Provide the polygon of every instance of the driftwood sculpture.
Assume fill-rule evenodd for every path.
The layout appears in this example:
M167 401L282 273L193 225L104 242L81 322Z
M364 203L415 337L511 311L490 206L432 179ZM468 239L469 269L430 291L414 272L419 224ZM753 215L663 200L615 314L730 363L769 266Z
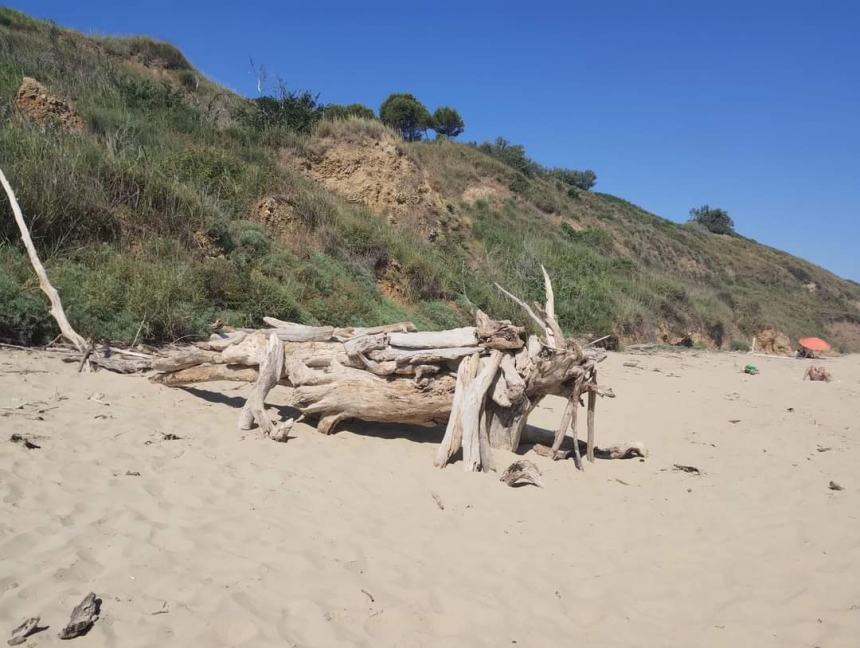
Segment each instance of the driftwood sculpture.
M573 433L576 464L580 469L577 412L582 398L587 398L587 460L594 461L596 397L613 394L598 387L596 365L606 357L602 348L583 348L573 339L564 336L556 318L551 280L544 270L546 303L530 306L499 286L501 291L524 308L543 334L526 336L526 330L507 321L496 321L477 310L475 326L436 332L419 332L408 322L369 328L312 327L265 317L269 329L220 331L208 341L154 360L154 380L170 387L217 380L253 381L255 385L240 415L239 427L246 430L256 424L264 434L283 439L264 408L264 400L273 386L282 385L289 389L289 402L307 418L318 418L317 429L327 435L344 419L424 425L448 424L434 462L442 468L461 450L465 471L492 470L491 447L515 451L520 444L528 416L545 396L552 394L568 398L565 415L552 440L550 454L555 460L567 457L560 447L569 429Z
M294 419L275 426L264 408L265 397L278 383L290 388L290 402L306 417L318 417L317 429L327 435L344 419L428 425L448 423L434 463L442 468L461 450L466 471L494 470L491 447L517 451L530 413L545 396L553 394L568 398L562 421L552 439L552 446L536 444L537 453L558 460L570 456L560 448L569 429L572 433L575 465L582 470L576 412L587 396L587 460L594 462L596 396L615 396L598 386L596 365L606 357L603 349L582 347L572 338L565 338L556 317L552 284L544 268L546 302L533 308L497 284L499 290L522 307L543 334L526 336L526 330L507 321L495 321L478 309L475 326L436 332L418 332L410 322L367 328L312 327L264 317L268 330L220 330L208 341L192 347L148 354L85 341L70 325L57 292L49 280L37 254L12 188L0 169L0 183L7 194L26 249L62 335L81 355L79 370L94 365L124 374L155 369L154 380L170 387L217 380L238 380L256 383L240 415L239 428L248 430L256 424L267 437L286 442ZM647 454L639 443L612 447L600 455L618 458ZM537 483L526 468L534 464L522 460L511 465L502 477L511 484L524 476ZM79 611L99 613L92 594L75 610L69 632ZM536 441L549 442L538 433Z

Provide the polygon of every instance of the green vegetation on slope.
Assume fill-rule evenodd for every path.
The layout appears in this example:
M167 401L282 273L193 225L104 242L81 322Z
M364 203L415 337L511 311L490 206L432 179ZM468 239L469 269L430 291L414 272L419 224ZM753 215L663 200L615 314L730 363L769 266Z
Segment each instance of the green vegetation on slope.
M292 109L310 97L298 92L288 104L247 101L206 80L171 45L144 38L90 38L0 8L0 165L13 183L37 244L76 327L87 336L129 341L141 329L142 339L159 342L202 335L217 317L235 325L258 325L264 314L308 323L375 324L409 317L421 327L450 326L470 321L473 306L522 322L522 315L495 290L495 280L528 299L542 298L541 262L553 275L562 325L574 332L650 338L659 330L695 331L723 345L769 322L793 335L822 333L831 321L860 322L858 288L813 265L739 237L716 236L695 225L676 225L614 197L589 192L594 175L523 165L524 151L488 150L447 141L400 143L401 152L418 165L464 227L432 244L407 227L392 226L365 207L340 198L283 161L283 150L310 150L320 138L363 141L394 136L360 106L319 107L313 96L313 124ZM8 205L0 202L0 338L25 343L45 342L56 332L21 248ZM80 135L35 126L15 112L13 98L24 76L36 78L57 95L72 102L88 126ZM284 196L294 220L290 237L278 237L255 217L261 197ZM465 200L468 188L488 183L500 189L496 197Z
M231 116L247 107L242 100L203 80L192 90L172 73L182 55L165 44L153 43L155 54L127 60L125 54L147 52L144 39L89 39L3 8L0 13L0 164L12 182L49 271L63 295L71 319L83 334L130 341L141 324L144 339L159 341L201 335L216 317L237 325L259 324L264 314L301 321L362 324L409 317L428 327L449 322L450 314L437 318L439 290L434 250L417 238L387 229L363 207L349 204L277 165L276 151L261 144L294 135L245 125ZM48 341L55 331L18 243L18 234L4 198L0 212L0 338L31 343ZM264 193L293 192L302 219L322 231L320 247L299 255L275 244L260 226L246 219L253 205ZM43 130L14 113L13 99L23 76L36 77L53 92L72 101L88 125L86 134L68 134L58 128ZM415 278L409 307L396 305L378 292L368 257L395 253ZM168 61L167 66L149 69L137 62Z

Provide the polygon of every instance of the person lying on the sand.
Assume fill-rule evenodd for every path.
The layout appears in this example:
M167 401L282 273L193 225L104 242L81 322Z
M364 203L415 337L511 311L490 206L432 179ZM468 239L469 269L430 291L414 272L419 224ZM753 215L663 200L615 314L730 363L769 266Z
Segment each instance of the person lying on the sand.
M807 377L812 381L822 381L831 382L832 377L825 367L821 366L810 365L806 370L803 377L804 381Z

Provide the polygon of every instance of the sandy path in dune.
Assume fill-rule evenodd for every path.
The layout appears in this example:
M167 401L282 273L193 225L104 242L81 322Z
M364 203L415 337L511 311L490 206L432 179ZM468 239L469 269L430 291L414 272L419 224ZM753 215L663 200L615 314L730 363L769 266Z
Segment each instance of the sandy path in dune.
M570 463L529 456L544 470L545 488L507 489L495 476L464 474L458 463L440 471L431 466L440 431L351 424L330 438L298 425L293 439L282 445L235 431L238 408L249 387L222 383L184 392L105 372L81 375L50 353L0 350L0 480L0 640L27 616L40 615L50 629L29 639L29 646L53 645L72 608L91 589L104 598L102 617L80 646L411 646L858 646L860 631L860 358L852 356L826 361L837 380L831 384L801 382L804 361L754 357L762 373L753 377L740 373L749 356L728 354L611 355L601 369L602 381L614 387L618 399L598 403L598 443L643 440L652 452L647 461L600 461L578 474ZM552 428L561 416L562 401L548 399L532 423ZM38 436L41 449L29 450L6 441L14 431ZM673 463L697 466L701 476L673 470ZM498 462L506 465L515 456L497 452ZM839 493L828 488L830 479L845 487Z

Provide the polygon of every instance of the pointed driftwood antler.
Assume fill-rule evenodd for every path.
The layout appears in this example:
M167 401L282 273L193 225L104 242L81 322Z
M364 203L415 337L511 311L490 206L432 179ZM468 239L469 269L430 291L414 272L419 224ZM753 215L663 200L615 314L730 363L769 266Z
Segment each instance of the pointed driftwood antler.
M503 294L522 307L533 321L543 330L546 346L558 350L564 350L567 345L565 337L556 317L554 292L551 280L545 268L541 264L541 270L544 278L545 300L543 306L535 301L535 309L531 308L527 303L510 292L497 283L494 284Z

